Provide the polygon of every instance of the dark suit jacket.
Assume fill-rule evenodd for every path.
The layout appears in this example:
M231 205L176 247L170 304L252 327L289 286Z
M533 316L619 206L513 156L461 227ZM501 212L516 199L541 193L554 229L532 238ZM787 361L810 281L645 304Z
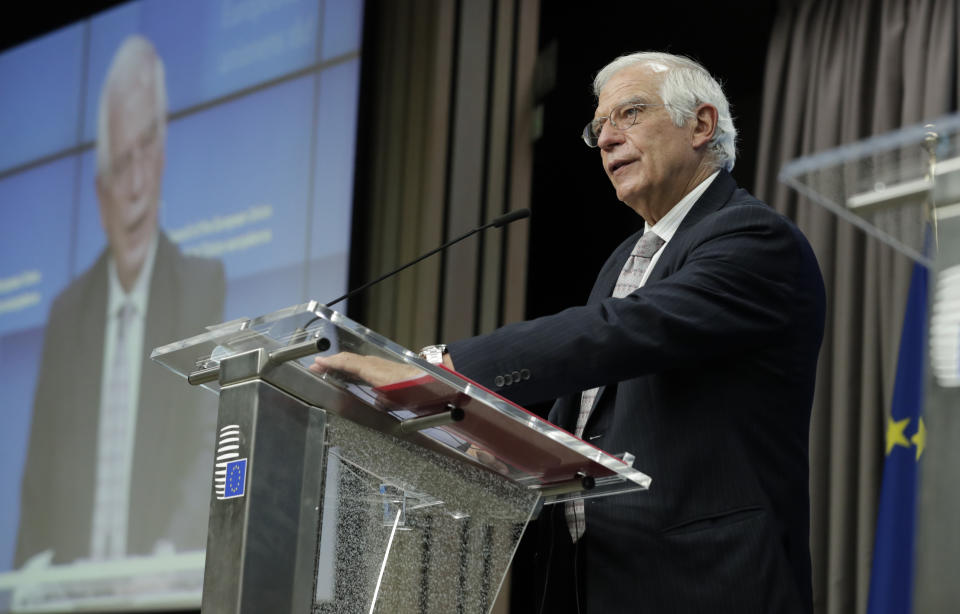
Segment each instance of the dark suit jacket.
M203 331L203 327L221 321L225 287L221 262L184 256L161 232L154 263L147 310L132 472L128 532L128 553L147 554L162 537L179 549L203 549L212 479L216 396L195 388L148 358L153 348ZM30 440L23 478L19 531L15 559L16 568L37 552L53 547L57 564L89 556L95 476L108 279L106 251L95 264L56 298L49 317L34 402Z
M570 432L575 428L581 390L603 385L583 438L613 454L628 451L636 456L635 467L654 478L650 491L586 501L585 553L587 612L734 612L738 613L811 612L811 576L809 555L808 434L817 356L824 325L824 288L816 260L805 238L790 222L737 186L731 176L723 170L692 208L656 264L645 286L623 299L610 298L617 277L640 233L629 238L612 254L601 271L586 306L499 329L489 335L449 344L456 370L522 404L559 397L548 418ZM528 369L529 380L501 377Z

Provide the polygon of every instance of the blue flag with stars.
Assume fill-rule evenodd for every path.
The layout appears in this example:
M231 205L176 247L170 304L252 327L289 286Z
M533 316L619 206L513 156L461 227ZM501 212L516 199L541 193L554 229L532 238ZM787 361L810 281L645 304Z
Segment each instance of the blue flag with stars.
M906 614L912 611L915 528L918 487L918 464L924 450L926 431L922 416L924 397L925 348L928 293L928 269L919 263L913 269L900 342L891 411L886 427L885 459L878 512L867 612L871 614Z

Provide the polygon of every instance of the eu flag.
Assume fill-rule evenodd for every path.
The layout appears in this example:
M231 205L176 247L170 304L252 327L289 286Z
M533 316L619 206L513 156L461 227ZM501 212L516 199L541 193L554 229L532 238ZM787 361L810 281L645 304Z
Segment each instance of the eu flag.
M226 467L226 477L225 484L224 499L234 498L243 496L245 492L245 479L247 458L230 461Z
M912 608L915 528L918 485L918 462L924 450L926 431L922 416L924 396L924 366L928 293L928 269L920 264L914 264L900 342L891 411L886 427L885 459L879 505L867 610L868 614L907 614Z

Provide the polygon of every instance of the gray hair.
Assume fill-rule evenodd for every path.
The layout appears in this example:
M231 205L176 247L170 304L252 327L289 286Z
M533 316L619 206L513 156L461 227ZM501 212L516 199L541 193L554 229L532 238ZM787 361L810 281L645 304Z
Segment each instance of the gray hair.
M97 170L101 175L109 172L111 162L109 117L111 101L117 87L132 75L138 75L141 79L150 78L154 88L158 127L158 137L162 143L165 138L166 130L167 95L166 90L164 65L153 44L142 35L133 35L124 40L113 58L100 93L98 112L96 151Z
M642 64L659 64L666 68L658 93L675 125L681 126L692 117L698 104L705 103L714 106L718 112L718 120L715 132L708 146L709 155L718 167L733 170L736 156L736 133L728 103L721 86L702 65L687 57L658 52L638 52L618 57L599 71L593 82L594 95L599 97L601 90L615 73L627 67Z

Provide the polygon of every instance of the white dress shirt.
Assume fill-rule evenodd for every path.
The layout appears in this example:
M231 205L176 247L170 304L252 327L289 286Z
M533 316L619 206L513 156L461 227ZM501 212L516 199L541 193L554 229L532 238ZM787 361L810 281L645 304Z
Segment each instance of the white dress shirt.
M670 241L686 216L695 203L719 174L719 169L696 186L672 208L655 224L651 226L645 222L644 231L652 231L664 240L664 244L661 248L653 257L640 283L641 288L645 284L651 272L657 263L666 246Z

